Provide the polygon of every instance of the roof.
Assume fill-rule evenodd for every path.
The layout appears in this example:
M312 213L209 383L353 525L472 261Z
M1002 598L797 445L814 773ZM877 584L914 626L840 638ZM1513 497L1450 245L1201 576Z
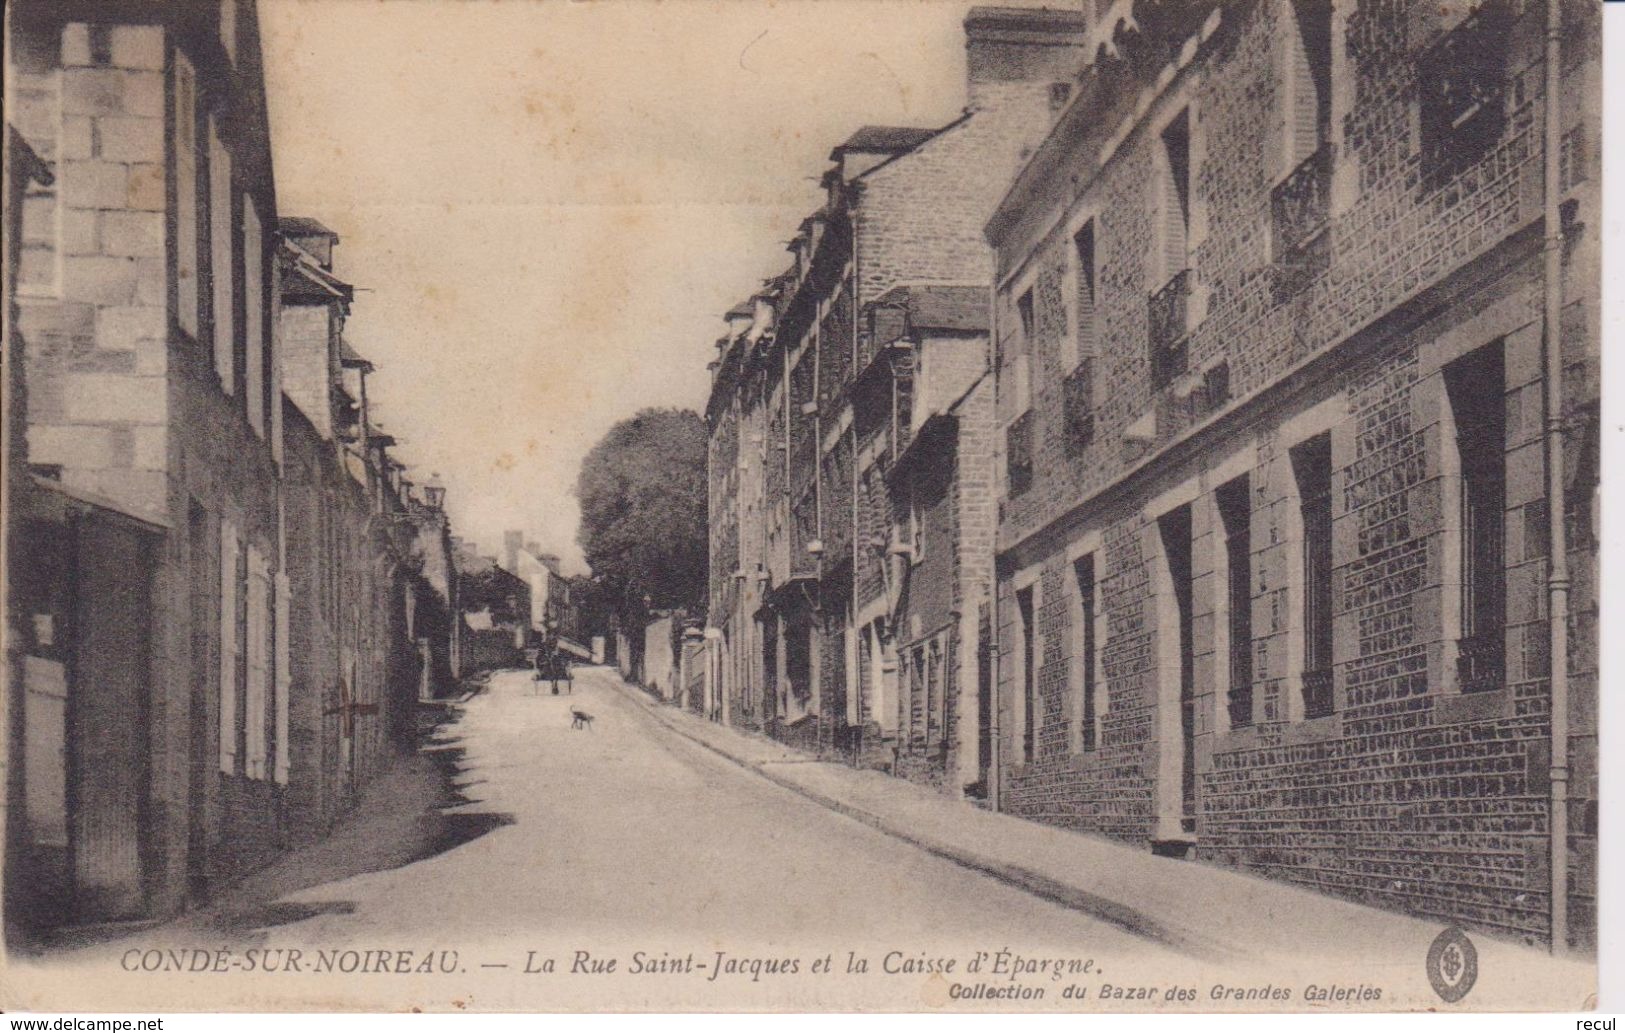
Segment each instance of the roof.
M290 236L326 236L338 240L338 234L313 218L297 216L280 216L278 220L278 229L282 234Z
M976 6L968 11L964 20L966 31L989 30L1040 32L1081 32L1088 27L1083 11L1067 8L989 6Z
M353 287L325 269L308 251L285 239L282 243L283 253L291 259L286 268L290 274L282 279L282 296L286 298L312 298L323 300L339 298L347 302L353 297Z
M880 153L900 153L920 145L940 130L932 128L883 126L863 126L831 152L830 159L837 160L845 152L854 151Z
M356 351L345 338L341 337L340 342L341 364L345 368L355 368L371 372L374 368L373 363Z
M894 288L875 301L874 305L906 308L910 325L915 331L934 330L969 332L987 332L989 325L989 290L983 286L920 285L907 285Z
M747 298L734 306L726 313L725 319L753 317L755 312L754 298Z

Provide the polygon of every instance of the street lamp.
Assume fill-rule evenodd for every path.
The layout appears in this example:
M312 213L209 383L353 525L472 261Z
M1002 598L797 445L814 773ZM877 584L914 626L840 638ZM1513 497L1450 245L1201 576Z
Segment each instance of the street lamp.
M427 503L430 507L438 510L444 508L446 489L438 473L433 473L424 490Z

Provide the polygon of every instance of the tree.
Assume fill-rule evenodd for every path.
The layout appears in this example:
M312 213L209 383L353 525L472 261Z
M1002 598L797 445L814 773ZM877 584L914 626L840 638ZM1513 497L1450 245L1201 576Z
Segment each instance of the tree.
M616 424L584 459L576 490L582 513L578 537L587 561L623 616L635 616L645 607L699 609L705 597L707 555L707 430L699 415L690 410L650 408Z

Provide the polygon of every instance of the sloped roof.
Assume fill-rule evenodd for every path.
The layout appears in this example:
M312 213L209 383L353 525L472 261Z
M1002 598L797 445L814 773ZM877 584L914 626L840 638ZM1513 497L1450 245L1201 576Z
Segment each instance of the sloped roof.
M873 303L878 306L892 306L906 309L910 326L916 331L937 330L968 332L986 332L989 326L989 288L980 286L932 285L907 285L893 288Z
M335 239L339 238L337 233L313 218L298 216L280 216L278 220L278 229L282 234L292 236L327 236Z
M940 130L932 128L885 126L868 125L862 127L830 153L831 160L838 160L843 153L853 151L876 153L898 153L912 149L935 135Z

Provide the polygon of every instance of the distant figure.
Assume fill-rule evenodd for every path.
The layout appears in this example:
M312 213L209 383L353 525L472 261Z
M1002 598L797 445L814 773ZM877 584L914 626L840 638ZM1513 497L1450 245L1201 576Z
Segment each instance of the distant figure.
M570 658L555 646L551 659L549 675L553 695L559 695L559 684L561 680L565 685L567 694L573 694L573 678Z
M543 679L547 670L547 651L543 649L532 650L533 676L533 696L538 690L539 684Z

